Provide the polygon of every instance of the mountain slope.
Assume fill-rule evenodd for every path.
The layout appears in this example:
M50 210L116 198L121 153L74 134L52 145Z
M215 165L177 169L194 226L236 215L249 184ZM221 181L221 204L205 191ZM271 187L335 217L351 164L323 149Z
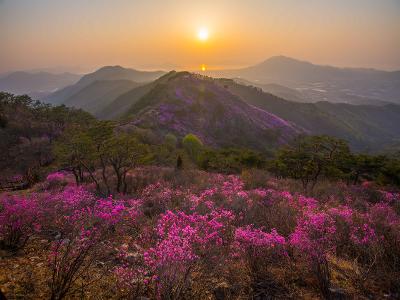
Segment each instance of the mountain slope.
M4 91L15 94L27 94L32 97L35 98L43 96L53 92L58 89L60 89L72 84L76 83L79 79L81 75L71 74L72 73L55 74L44 72L33 73L20 71L16 72L10 73L1 78L0 79L0 91Z
M149 92L139 99L135 99L128 111L124 114L125 128L134 128L138 127L151 129L161 137L170 132L181 137L189 133L193 133L200 137L206 144L216 146L250 147L260 150L266 150L287 142L297 135L304 132L300 128L270 113L243 102L240 98L234 95L224 88L216 84L213 79L185 72L171 72L155 82Z
M292 89L282 85L272 83L266 84L259 84L240 78L233 78L234 81L242 85L259 87L261 89L265 92L269 93L284 99L295 102L298 102L307 103L311 101L304 95L300 92L294 89Z
M259 88L266 92L287 100L295 102L308 103L314 103L322 101L326 101L334 103L346 103L356 105L373 105L377 106L390 104L392 102L389 102L357 95L333 90L329 92L325 90L317 88L313 88L309 89L305 88L300 88L296 89L273 83L265 84L253 82L240 78L234 78L235 81L243 85L254 86Z
M354 149L363 150L379 150L383 144L389 144L394 142L400 140L400 106L392 104L379 106L365 105L335 104L327 102L309 103L301 103L291 102L267 93L263 92L258 88L240 85L232 80L224 79L219 79L219 84L248 103L274 114L284 119L292 122L304 128L314 134L325 134L334 136L348 140Z
M106 119L117 119L124 115L130 108L130 107L153 89L161 79L154 82L149 83L130 90L127 92L117 97L110 103L101 110L97 115L99 118Z
M97 116L102 110L116 98L122 94L126 93L130 90L140 86L140 84L129 80L101 80L99 81L95 81L82 89L64 101L63 105L64 104L71 107L80 108L91 113L92 114Z
M105 66L92 73L90 73L82 77L78 84L82 85L86 85L95 81L102 80L128 80L138 82L147 82L152 81L166 73L162 71L142 71L126 68L119 66Z
M127 80L136 82L141 83L152 81L166 73L162 71L140 71L132 69L129 69L118 66L106 66L84 76L75 84L67 87L63 89L52 94L44 99L47 103L58 104L65 103L69 98L76 94L85 87L86 87L96 81L117 80Z

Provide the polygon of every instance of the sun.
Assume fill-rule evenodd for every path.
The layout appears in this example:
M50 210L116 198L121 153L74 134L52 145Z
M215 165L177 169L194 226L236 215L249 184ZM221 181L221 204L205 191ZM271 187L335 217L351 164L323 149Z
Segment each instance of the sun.
M203 27L199 29L197 33L197 36L200 41L206 41L208 39L209 35L208 29L204 27Z

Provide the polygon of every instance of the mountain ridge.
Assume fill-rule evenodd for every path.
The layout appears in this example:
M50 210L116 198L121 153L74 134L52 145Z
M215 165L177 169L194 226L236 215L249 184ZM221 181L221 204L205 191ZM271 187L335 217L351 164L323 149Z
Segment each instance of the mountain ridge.
M380 105L384 102L400 103L400 71L386 71L363 68L343 68L319 65L308 62L282 56L275 56L255 65L239 69L209 71L208 74L214 77L233 78L239 78L247 80L256 84L277 84L303 92L305 98L309 98L309 102L317 102L322 100L326 100L330 102L342 102L360 104L364 97L367 102L372 103L376 100L376 104Z
M129 80L134 82L141 83L152 81L163 75L166 72L162 71L141 71L133 69L121 67L122 66L105 66L93 72L85 75L76 83L54 93L44 99L46 102L54 104L61 104L87 86L96 81L103 80Z
M331 103L326 101L322 101L315 103L303 103L288 101L274 95L263 92L260 88L241 85L230 79L218 79L221 85L225 86L248 103L270 112L284 119L292 122L304 128L313 134L325 134L334 136L348 140L352 146L359 150L367 150L375 145L377 140L383 143L390 143L400 138L400 105L392 104L388 104L379 106L369 105L354 105L343 103Z
M171 72L161 77L149 92L135 102L123 116L125 127L150 129L162 136L170 132L180 137L190 133L196 134L208 145L226 147L248 147L260 150L266 150L288 142L296 136L305 132L301 128L268 112L243 102L240 98L228 92L222 87L216 84L213 79L187 72Z
M129 80L124 79L120 80L97 80L85 86L76 93L71 96L62 103L67 106L71 106L76 108L80 108L87 111L96 116L98 116L99 112L111 102L120 95L124 93L141 85L142 84Z

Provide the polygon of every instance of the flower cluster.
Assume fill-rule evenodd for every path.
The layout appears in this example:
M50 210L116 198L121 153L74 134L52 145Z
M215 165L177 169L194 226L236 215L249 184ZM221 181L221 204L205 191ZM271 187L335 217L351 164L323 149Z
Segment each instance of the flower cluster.
M149 249L145 254L146 261L153 269L162 268L166 265L192 262L204 255L213 247L222 245L224 232L227 225L235 218L231 212L224 210L218 210L206 215L202 215L195 213L191 214L187 214L183 212L176 212L168 211L162 215L156 227L156 231L159 239L155 247Z
M286 254L286 240L284 236L279 235L276 229L272 229L270 233L265 232L250 225L244 227L240 227L235 230L235 243L234 243L238 256L245 254L252 258L258 258L267 259L267 255L271 255L271 251L275 254L281 255Z
M325 260L327 255L335 250L335 239L336 227L333 218L328 214L324 212L306 212L298 221L295 231L290 235L290 244L301 251L301 253L306 255L310 258L318 260Z
M40 230L40 224L39 220L40 214L36 197L28 197L4 194L0 196L0 239L6 248L13 250L17 250L25 245L30 236L36 231Z

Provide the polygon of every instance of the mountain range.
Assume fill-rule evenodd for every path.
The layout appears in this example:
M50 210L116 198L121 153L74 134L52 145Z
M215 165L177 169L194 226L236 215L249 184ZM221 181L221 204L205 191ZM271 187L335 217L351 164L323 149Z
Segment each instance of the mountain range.
M74 83L58 90L43 98L46 102L82 108L102 119L111 119L120 121L123 127L135 130L149 130L159 138L170 132L180 137L188 133L195 133L207 144L214 146L223 146L248 147L263 151L287 142L298 134L327 134L348 140L354 150L374 152L386 149L398 149L400 144L400 106L394 103L400 103L396 97L399 93L399 72L389 72L366 69L345 69L316 65L284 57L274 57L261 64L244 69L207 72L214 77L185 72L139 71L118 66L107 66L82 77Z
M389 72L371 69L349 68L341 68L329 66L322 66L282 56L278 56L270 58L259 64L245 68L233 70L210 71L208 74L215 77L234 78L239 78L247 80L264 89L266 84L277 84L297 91L301 93L306 102L310 102L327 101L336 103L365 104L374 104L381 105L387 102L400 104L400 71Z
M400 70L391 72L371 69L353 68L341 68L329 66L318 65L283 56L274 56L261 63L241 69L205 71L205 75L218 78L232 78L243 84L261 87L264 91L295 102L311 102L328 101L334 103L346 103L360 105L384 105L390 103L400 103ZM59 74L53 74L46 72L17 72L0 75L0 90L18 94L26 93L37 99L52 103L62 103L86 86L97 80L128 80L140 83L150 82L166 73L162 71L148 72L125 68L118 66L107 66L84 76L69 73ZM74 88L70 87L63 89L67 86L76 84ZM48 94L57 91L52 96Z

